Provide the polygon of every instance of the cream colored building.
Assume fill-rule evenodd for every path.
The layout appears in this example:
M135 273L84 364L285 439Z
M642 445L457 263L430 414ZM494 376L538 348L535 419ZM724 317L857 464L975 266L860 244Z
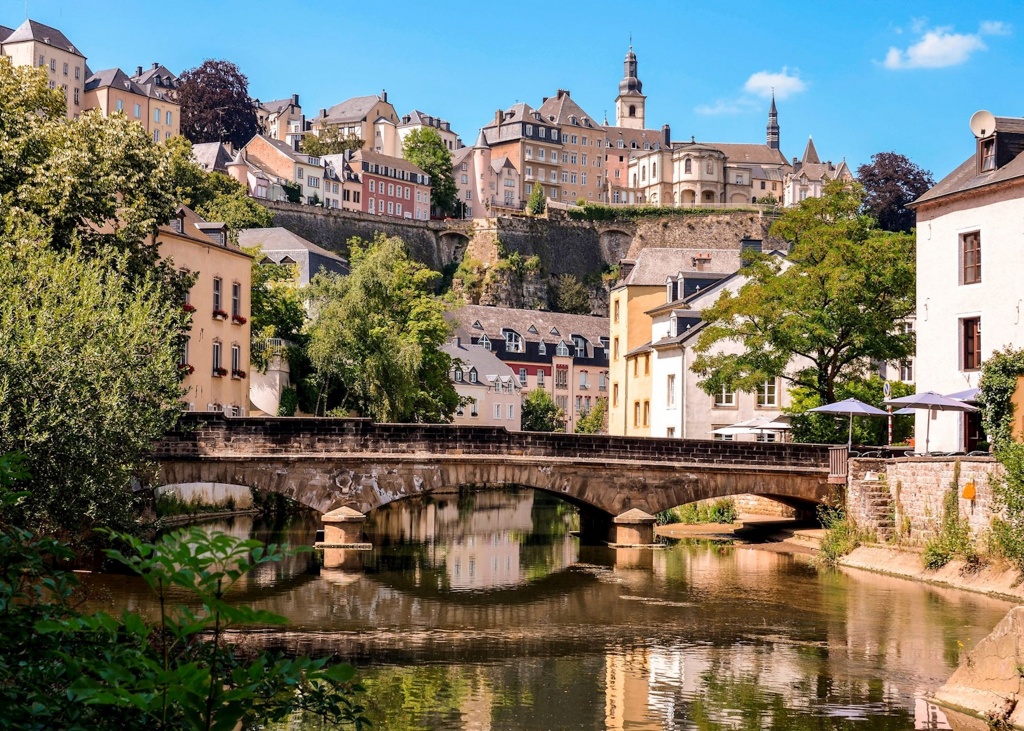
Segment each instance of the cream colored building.
M405 137L414 130L430 128L434 130L441 138L447 150L453 154L458 150L464 147L463 143L458 134L453 131L449 122L440 118L428 115L418 110L414 110L408 114L403 116L397 127L399 154L402 151Z
M63 88L66 96L68 118L76 118L86 109L84 95L87 74L86 57L60 30L32 20L25 20L17 29L11 29L0 25L0 56L8 57L15 66L33 66L45 69L48 75L50 88Z
M460 397L466 399L466 403L458 408L453 420L454 424L504 427L510 431L521 431L522 385L513 370L487 349L479 345L466 345L457 337L441 349L453 358L453 367L449 376Z
M321 109L318 115L309 121L311 133L318 135L323 130L329 127L336 128L342 137L356 137L364 141L362 149L394 157L401 156L400 141L397 128L400 120L393 106L389 103L387 92L382 90L382 95L357 97L352 98L326 109Z
M226 224L208 223L188 208L182 206L170 223L159 227L155 238L162 258L169 261L178 270L195 275L196 279L186 298L186 309L192 314L191 327L180 356L179 367L186 372L183 385L188 391L183 398L185 409L191 411L217 411L239 416L247 414L249 407L251 258L228 241Z
M256 102L257 121L262 132L266 137L286 143L297 151L305 131L305 120L299 100L299 94L294 94L289 98L267 102Z
M543 117L539 111L524 103L519 103L506 110L498 110L493 121L482 129L493 158L506 157L520 173L519 199L527 201L535 186L540 184L548 201L561 201L561 154L562 148L560 127L555 123Z
M545 99L538 110L541 116L548 121L558 125L560 131L562 147L560 154L560 198L563 203L572 204L578 201L589 203L603 202L605 132L603 127L573 100L568 90L559 89L554 97Z
M783 202L785 206L793 206L808 198L818 198L822 196L824 187L833 180L853 181L853 176L844 159L837 167L831 161L821 162L812 139L809 138L801 161L794 158L791 167L784 179Z
M464 218L482 218L493 217L503 210L520 209L523 203L519 195L522 180L519 172L507 157L494 157L482 131L476 143L472 148L463 147L456 150L452 156L454 178L459 191L458 196L464 206Z
M180 106L171 99L178 82L168 71L168 76L150 75L149 80L141 83L129 77L117 67L93 73L86 81L84 103L85 109L99 109L105 117L120 113L141 124L157 143L180 134Z

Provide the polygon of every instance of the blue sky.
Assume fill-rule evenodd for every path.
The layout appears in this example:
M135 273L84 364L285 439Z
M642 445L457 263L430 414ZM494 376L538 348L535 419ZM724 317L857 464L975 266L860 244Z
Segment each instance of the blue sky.
M230 58L248 75L252 95L269 100L299 93L306 115L349 97L386 91L400 115L414 108L448 119L469 145L496 110L523 100L535 106L564 87L593 117L614 119L614 101L631 32L647 100L648 127L670 124L674 138L726 142L763 142L770 87L775 86L784 154L800 156L811 134L823 159L846 159L854 168L878 151L900 151L941 178L974 151L967 121L975 110L987 109L1000 116L1023 116L1024 18L1021 1L784 3L734 1L728 4L691 2L467 2L267 3L256 0L174 0L162 2L122 0L28 0L29 16L63 30L85 53L93 70L117 66L129 71L158 60L176 73L210 58ZM25 18L25 0L0 0L0 24L16 26Z

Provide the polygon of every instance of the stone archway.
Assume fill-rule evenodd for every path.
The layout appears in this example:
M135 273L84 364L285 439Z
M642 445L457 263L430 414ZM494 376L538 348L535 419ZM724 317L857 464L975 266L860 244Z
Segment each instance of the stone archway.
M466 250L470 242L470 238L461 232L455 231L444 231L439 234L438 238L440 258L442 266L447 266L461 261Z

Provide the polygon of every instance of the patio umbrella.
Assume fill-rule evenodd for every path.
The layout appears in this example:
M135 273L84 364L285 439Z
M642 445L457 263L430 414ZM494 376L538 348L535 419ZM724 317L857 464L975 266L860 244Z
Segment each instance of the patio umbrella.
M972 404L977 403L981 388L972 388L962 391L945 395L948 398L970 403Z
M909 396L887 400L883 402L888 405L896 405L918 410L926 409L929 413L926 425L926 441L925 452L929 452L930 440L930 423L933 411L949 411L972 412L977 411L977 408L963 401L941 395L932 391L913 394Z
M852 446L852 420L855 415L859 415L881 417L887 417L889 413L854 398L849 398L842 401L810 409L811 412L838 414L849 415L849 428L848 447Z

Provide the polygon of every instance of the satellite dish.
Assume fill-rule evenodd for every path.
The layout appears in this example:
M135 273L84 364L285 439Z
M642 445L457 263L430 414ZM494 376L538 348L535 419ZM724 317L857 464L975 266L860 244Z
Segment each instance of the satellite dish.
M989 111L981 110L972 115L970 122L970 127L973 134L978 138L984 138L992 135L995 130L995 118Z

